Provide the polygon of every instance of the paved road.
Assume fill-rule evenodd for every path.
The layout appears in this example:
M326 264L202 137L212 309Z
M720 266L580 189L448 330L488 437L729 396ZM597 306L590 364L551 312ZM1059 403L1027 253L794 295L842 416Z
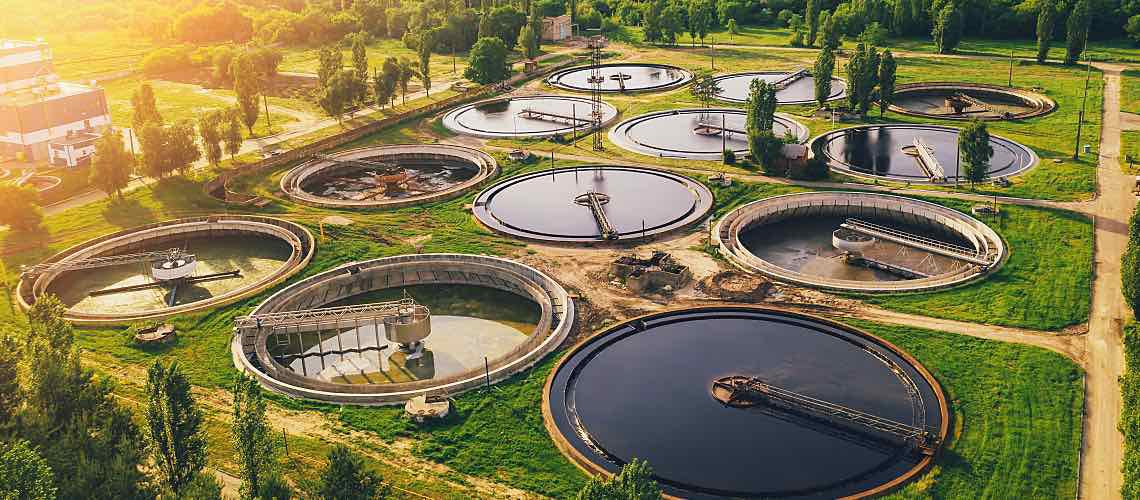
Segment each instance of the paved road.
M1129 192L1134 179L1122 172L1119 163L1120 150L1120 102L1121 66L1097 64L1104 73L1105 82L1102 132L1098 170L1098 197L1095 204L1095 271L1089 332L1087 336L1086 391L1086 414L1081 472L1080 497L1087 499L1119 499L1122 483L1123 437L1116 427L1123 403L1118 380L1124 369L1122 334L1122 323L1128 316L1122 295L1120 260L1127 243L1127 222L1136 204L1136 197Z

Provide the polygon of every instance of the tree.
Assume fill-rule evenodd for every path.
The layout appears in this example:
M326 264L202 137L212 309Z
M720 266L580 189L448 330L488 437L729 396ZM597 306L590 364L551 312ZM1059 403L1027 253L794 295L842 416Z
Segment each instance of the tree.
M481 84L487 84L504 80L511 76L507 60L508 49L503 41L493 37L485 37L479 39L470 51L468 60L469 64L464 73L465 78Z
M171 170L175 170L184 175L195 161L201 159L201 152L195 140L196 136L194 123L186 118L166 128L167 139L165 145L168 151Z
M804 18L808 28L807 41L807 46L814 46L816 41L819 29L819 0L806 0L805 11Z
M339 445L329 452L326 466L320 475L318 495L322 498L328 500L369 500L386 497L386 489L381 477L373 471L366 468L363 459L343 445Z
M533 38L533 49L536 58L541 49L543 25L542 21L543 17L541 11L537 5L531 7L528 23L531 29L531 34Z
M19 380L26 400L20 418L22 435L36 448L54 473L58 498L118 498L129 499L154 497L141 466L145 456L143 439L129 410L120 406L114 396L112 383L105 379L97 379L93 372L80 364L78 351L74 346L74 333L71 325L62 318L66 307L53 295L40 296L28 313L28 330L22 356Z
M337 118L338 122L342 120L344 114L349 108L356 95L356 89L357 81L353 72L349 70L343 70L333 76L323 90L318 101L319 106L330 116Z
M1036 59L1039 64L1043 64L1047 59L1055 27L1056 15L1056 7L1053 0L1038 0L1038 14L1036 27L1037 41L1037 54Z
M608 479L596 476L590 479L577 495L576 500L659 500L662 495L661 489L653 478L653 471L647 462L635 458L623 466L620 472L613 477Z
M202 434L203 412L197 405L191 393L191 386L175 361L165 367L161 361L156 361L149 370L145 391L147 398L145 413L150 449L163 483L171 492L178 493L200 473L206 462L206 442Z
M519 38L524 52L524 56L528 59L535 59L538 55L538 47L536 42L537 38L534 33L530 24L522 26L524 27L520 30Z
M850 58L846 68L848 80L848 101L850 109L859 111L861 115L865 116L870 108L878 78L879 64L879 57L876 49L860 43Z
M421 35L421 39L418 54L418 61L419 65L417 73L423 86L426 95L430 96L431 79L430 72L430 60L434 44L434 40L430 32L426 32Z
M250 498L261 492L265 480L274 475L278 448L277 443L271 435L266 417L266 404L257 381L242 374L234 384L232 389L233 401L232 437L241 473L243 497Z
M1125 300L1134 314L1140 313L1140 203L1129 218L1128 242L1121 261L1121 269L1122 289Z
M985 123L979 120L975 119L962 128L959 134L958 145L961 153L965 176L972 186L984 181L988 177L989 163L993 152L987 127Z
M412 78L416 76L417 72L414 64L411 60L404 58L400 58L398 66L400 68L398 81L401 93L401 100L402 104L406 104L406 99L408 92L409 84Z
M0 499L52 500L56 498L57 489L53 483L53 476L52 471L45 459L41 456L25 441L20 440L13 443L4 443L4 449L0 453Z
M665 6L664 0L657 0L649 2L645 12L644 23L644 37L647 42L652 43L659 43L664 40L663 27L663 13Z
M1075 0L1068 18L1066 27L1067 37L1067 48L1065 64L1075 64L1079 59L1086 47L1091 19L1091 8L1089 0Z
M714 76L707 72L702 72L695 77L690 88L692 95L698 99L704 108L708 108L713 100L723 91Z
M827 47L825 47L820 50L813 68L814 91L815 98L821 108L825 106L832 94L832 80L835 68L835 58L834 51Z
M393 101L398 83L400 70L398 60L394 57L388 57L385 60L379 73L374 76L374 92L379 106L387 105Z
M747 104L746 125L750 154L754 162L766 167L773 165L775 155L782 146L782 141L776 138L772 130L774 123L774 115L777 104L776 89L772 83L759 79L754 79L750 84L749 98Z
M894 94L896 86L896 76L897 64L890 49L885 49L882 55L879 67L879 76L878 80L879 90L880 116L882 116L885 111L893 101Z
M666 3L662 13L662 33L663 41L669 45L676 45L677 35L683 33L686 24L685 19L686 13L682 2Z
M156 99L151 85L147 83L143 83L133 94L131 99L132 105L132 127L136 133L147 124L163 125L163 121L162 117L157 108Z
M841 33L840 29L836 24L836 20L829 10L820 12L819 22L821 26L820 30L821 48L827 48L833 50L839 49Z
M791 35L789 39L789 45L793 47L803 47L806 43L806 36L803 18L798 14L793 14L789 19L788 24L791 30Z
M121 189L127 186L134 166L135 158L125 147L123 137L118 131L108 130L95 144L95 154L92 164L90 179L91 183L104 192L109 194L114 193L118 198L122 198Z
M240 150L243 140L241 132L241 125L239 116L240 112L235 109L230 109L225 112L222 118L223 122L221 126L221 138L224 143L225 151L233 160Z
M234 88L241 120L245 124L250 135L254 135L252 127L256 124L260 112L259 101L260 84L258 73L249 54L242 53L235 61L232 71L234 83Z
M26 186L9 185L0 185L0 223L8 226L12 229L20 231L31 231L40 227L42 220L42 211L37 204L39 196L36 190Z
M732 41L732 36L739 34L739 29L737 24L736 19L729 19L727 23L727 30L730 35L730 41Z
M343 56L340 51L329 47L322 47L318 54L318 59L319 63L318 70L318 77L319 85L322 89L327 86L332 77L340 72L343 68Z
M138 137L142 154L143 171L147 176L160 179L166 176L172 171L169 167L165 145L167 138L164 127L154 124L147 124L138 133Z
M708 0L689 0L688 5L689 32L692 39L699 39L702 46L707 35L715 26L716 16L715 5Z
M224 117L221 112L215 110L201 114L198 119L198 130L206 158L210 165L217 166L222 158L223 153L222 142L222 128Z
M368 68L367 49L365 41L366 35L362 32L358 32L350 35L351 41L351 47L353 66L355 72L355 76L362 81L366 80L368 75Z
M942 54L954 53L961 40L963 28L963 21L961 11L955 0L942 0L942 5L936 11L934 26L932 33L937 51ZM938 1L933 5L938 6Z
M494 8L490 11L488 22L491 36L499 37L509 49L513 48L518 42L518 38L521 28L527 22L526 14L519 10L511 4L506 4ZM485 34L481 33L480 38Z

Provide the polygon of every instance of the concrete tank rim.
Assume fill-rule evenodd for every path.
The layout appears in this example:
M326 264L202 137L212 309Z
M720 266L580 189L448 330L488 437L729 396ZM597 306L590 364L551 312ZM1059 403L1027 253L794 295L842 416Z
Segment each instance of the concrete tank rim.
M601 246L622 244L635 241L649 241L691 227L708 216L715 204L715 196L705 184L690 177L664 169L616 164L593 164L564 167L523 173L500 180L480 191L472 201L471 210L476 222L493 232L514 238L543 244ZM502 224L494 222L496 218L487 210L487 201L499 191L519 182L555 173L596 167L632 171L641 171L670 178L682 183L689 187L697 197L697 209L690 215L654 232L650 232L643 236L636 236L610 241L594 238L590 239L573 237L546 236L514 229Z
M341 274L350 267L372 264L380 267L421 262L436 262L440 259L450 259L454 262L477 261L479 265L488 266L495 264L508 268L514 266L541 278L542 283L532 282L549 294L554 294L564 302L557 324L552 324L546 338L534 348L486 374L495 383L515 375L540 361L565 341L575 322L576 310L572 297L558 282L545 273L531 266L510 259L480 254L432 253L428 254L407 254L345 263L309 277L305 280ZM412 397L445 391L450 397L478 387L482 384L471 385L471 381L483 381L485 376L481 369L472 377L465 373L462 380L405 391L360 393L334 392L293 385L254 367L244 354L240 336L235 332L231 337L231 355L237 370L255 375L263 387L288 396L333 403L373 406L402 404ZM251 314L273 301L288 300L280 298L304 283L296 283L277 291L256 306Z
M772 280L819 289L863 293L891 293L924 292L956 287L982 279L999 270L1008 260L1009 248L1004 239L989 225L968 214L928 201L898 195L861 191L810 191L772 196L753 201L740 206L722 216L710 229L710 244L735 267L747 273L760 274ZM773 264L748 251L740 241L740 228L725 229L725 223L731 224L741 217L760 209L765 204L779 203L793 197L845 196L879 198L933 211L973 226L977 236L984 238L995 246L997 257L993 265L979 272L961 275L952 280L939 280L939 276L923 279L888 282L896 285L886 285L852 280L824 279L806 275ZM735 249L747 253L749 257L766 264L777 271L757 268L741 260L735 253ZM956 228L947 228L952 231L961 233ZM724 240L726 230L728 241Z
M141 225L102 235L71 246L45 259L44 263L62 261L88 248L97 248L101 245L121 242L121 238L135 234L161 230L167 227L190 224L214 224L220 222L235 222L245 224L261 224L276 227L297 237L298 242L293 242L284 235L278 236L294 247L290 256L275 273L257 282L216 297L183 305L148 311L139 311L123 314L65 314L64 319L78 326L99 326L120 325L138 321L160 320L180 314L194 313L225 306L263 292L285 281L298 273L307 266L315 253L316 243L312 233L302 225L282 218L240 214L215 214L204 216L179 218ZM22 310L27 311L34 305L26 300L22 291L27 287L37 287L42 276L37 276L34 281L21 277L17 285L17 303ZM112 250L124 245L113 245L107 250ZM209 231L208 226L194 231ZM53 280L49 280L42 285L46 286ZM299 243L300 249L292 244Z
M885 339L860 328L817 315L774 308L769 306L750 304L732 304L728 305L704 305L684 307L672 307L627 319L616 324L607 326L591 333L567 349L551 369L543 386L541 406L544 427L559 451L585 475L609 478L614 475L579 452L565 437L556 425L551 408L550 396L556 376L577 352L613 332L637 321L686 312L729 310L735 309L783 316L817 322L823 325L854 333L887 349L906 361L919 373L932 389L940 408L939 442L944 445L949 432L950 412L949 404L941 385L931 372L914 356ZM933 463L936 454L925 457L917 464L893 480L844 499L870 498L895 490L923 474ZM682 498L663 493L663 498L678 500ZM939 446L938 451L942 450L943 446Z
M577 95L543 93L531 95L506 95L478 101L457 107L447 111L440 119L445 128L456 134L488 139L533 138L543 138L567 133L565 128L527 133L482 131L468 128L456 122L458 116L462 113L480 106L514 100L539 99L544 98L548 99L571 100L576 102L589 103L589 98ZM609 115L608 119L603 120L600 128L604 128L617 119L620 114L616 107L602 100L601 104L606 111L602 115ZM589 129L583 128L581 133Z
M443 190L405 198L373 201L351 200L340 200L313 194L303 190L299 184L307 178L334 164L320 165L325 160L313 158L288 170L281 178L278 184L281 191L291 200L300 204L324 208L359 209L366 210L396 208L448 200L457 197L494 179L501 171L497 161L493 156L479 149L460 145L438 143L434 144L423 144L409 143L375 145L336 151L328 155L333 157L353 155L368 152L378 152L377 156L384 156L385 152L396 156L420 153L411 151L400 151L409 148L422 148L427 153L442 154L470 163L475 163L478 168L477 174L470 179ZM462 154L468 154L480 161L474 161Z
M744 115L745 111L738 108L678 108L651 112L624 119L609 129L608 136L611 142L625 150L648 157L693 160L718 161L722 160L723 153L719 151L711 153L699 152L680 153L667 155L660 153L654 154L649 152L652 148L638 144L627 136L625 130L634 125L663 116L678 114L693 114L703 112ZM774 114L777 122L794 131L798 143L803 144L809 140L811 130L788 113L778 112ZM734 151L739 156L748 154L748 148Z
M790 71L772 70L756 70L722 74L715 76L713 81L719 82L727 79L751 76L763 76L781 74L790 74ZM839 92L835 93L826 100L826 102L832 102L846 98L848 85L846 79L833 75L831 81L840 83L844 86ZM727 97L722 94L717 94L716 99L723 102L738 104L744 104L748 100ZM799 105L817 102L815 99L801 100L779 101L778 105Z
M660 63L614 62L599 64L598 68L608 68L625 66L658 68L682 72L682 77L672 82L666 84L635 89L623 92L619 90L600 90L605 94L634 94L656 92L661 92L678 88L688 84L694 77L694 72L677 66ZM583 88L561 83L560 79L567 74L592 69L592 65L580 65L556 71L547 77L544 82L549 85L560 90L584 93L592 92L590 88Z
M1027 89L980 83L930 81L928 82L917 82L898 85L895 91L895 95L926 91L966 89L972 89L1012 96L1035 105L1033 110L1015 115L1009 120L1018 120L1038 117L1053 113L1058 107L1057 102L1046 94ZM889 110L903 115L935 119L955 121L968 121L976 117L946 116L922 112L900 106L893 102L888 106ZM1000 117L981 117L981 121L1008 121Z
M894 122L878 124L863 124L845 127L824 132L813 137L806 143L812 157L820 157L821 148L829 141L840 134L860 129L909 127L959 132L960 128L955 126L923 123L913 123ZM906 178L898 176L868 174L851 168L849 164L832 158L825 154L821 158L827 162L829 168L860 179L896 182L922 185L929 184L935 184L928 179L914 178ZM1001 178L1010 178L1022 175L1037 167L1040 163L1040 158L1034 149L1021 143L997 134L990 134L991 140L1003 141L1027 155L1027 161L1025 165L1011 173L990 177L986 180L990 181Z

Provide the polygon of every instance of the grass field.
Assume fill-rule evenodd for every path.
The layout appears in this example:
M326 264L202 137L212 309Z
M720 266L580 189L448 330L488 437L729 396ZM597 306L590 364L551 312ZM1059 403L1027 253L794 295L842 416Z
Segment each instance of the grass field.
M742 26L737 34L733 35L723 30L706 35L705 44L729 45L779 47L790 47L791 30L785 27L765 26ZM1015 58L1035 58L1037 53L1036 40L1003 40L966 38L960 44L956 54L1009 58L1011 50ZM1140 62L1140 49L1128 39L1090 41L1087 55L1091 60L1113 62ZM930 37L913 38L889 38L884 46L894 49L926 53L936 53L936 47ZM644 43L644 34L641 27L624 27L613 38L626 42ZM1060 60L1065 57L1066 47L1064 40L1055 40L1050 46L1049 59ZM686 32L678 36L677 45L691 45L695 42ZM856 40L844 39L841 46L845 49L852 49L858 44Z
M1119 428L1124 436L1125 445L1123 470L1124 474L1124 489L1122 493L1123 498L1128 499L1140 498L1140 334L1135 323L1129 323L1124 330L1125 362L1125 374L1120 380L1123 397L1122 414L1120 420Z
M229 90L214 91L195 85L156 79L142 79L133 77L117 80L103 85L112 115L112 122L119 126L130 127L133 110L130 97L143 82L150 84L154 90L158 109L168 123L182 119L195 119L203 112L208 110L233 108L237 104ZM297 121L295 117L281 113L273 113L271 108L272 130L268 129L263 110L259 115L259 119L253 130L253 137L259 137L282 131L286 124ZM247 137L251 137L248 131L242 130Z

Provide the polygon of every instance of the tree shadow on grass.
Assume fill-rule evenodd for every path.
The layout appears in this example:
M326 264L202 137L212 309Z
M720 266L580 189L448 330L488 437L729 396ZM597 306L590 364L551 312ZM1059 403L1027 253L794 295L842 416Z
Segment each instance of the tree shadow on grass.
M144 206L135 198L117 198L106 204L102 214L104 219L111 224L121 228L126 228L140 225L155 219L156 215L151 208Z
M38 262L53 253L47 248L50 241L50 234L46 227L40 225L33 229L12 229L3 233L2 240L0 240L0 255L10 255L19 253L21 257L29 260L19 264Z

